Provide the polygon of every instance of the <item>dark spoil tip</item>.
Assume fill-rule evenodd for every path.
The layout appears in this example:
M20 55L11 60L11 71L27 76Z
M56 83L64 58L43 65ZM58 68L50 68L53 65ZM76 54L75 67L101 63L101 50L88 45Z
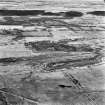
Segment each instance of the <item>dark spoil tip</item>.
M87 12L87 14L95 15L98 16L105 16L105 11L93 11L91 12Z
M64 17L79 17L83 16L83 13L82 12L74 11L70 11L66 12L61 12L62 15L64 15Z
M22 16L35 15L40 15L44 13L44 10L0 10L0 15L5 16Z

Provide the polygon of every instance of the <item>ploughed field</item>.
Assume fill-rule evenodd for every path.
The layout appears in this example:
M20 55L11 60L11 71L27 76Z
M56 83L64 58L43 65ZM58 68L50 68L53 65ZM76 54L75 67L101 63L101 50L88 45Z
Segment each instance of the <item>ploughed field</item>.
M105 105L105 59L104 55L105 47L105 20L104 22L105 11L102 9L105 8L105 4L100 0L90 2L89 0L79 0L82 2L68 0L64 2L63 0L59 1L60 0L54 1L50 0L42 1L30 1L1 1L0 8L0 105Z

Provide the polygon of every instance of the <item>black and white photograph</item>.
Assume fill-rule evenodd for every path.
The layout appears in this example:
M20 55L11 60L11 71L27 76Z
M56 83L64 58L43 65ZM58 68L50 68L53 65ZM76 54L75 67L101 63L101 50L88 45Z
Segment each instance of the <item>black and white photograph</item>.
M0 105L105 105L105 0L0 0Z

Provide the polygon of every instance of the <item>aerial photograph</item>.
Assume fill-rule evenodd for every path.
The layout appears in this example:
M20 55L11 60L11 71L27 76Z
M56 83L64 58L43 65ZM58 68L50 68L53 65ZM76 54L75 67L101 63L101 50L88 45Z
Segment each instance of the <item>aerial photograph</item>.
M0 0L0 105L105 105L105 0Z

